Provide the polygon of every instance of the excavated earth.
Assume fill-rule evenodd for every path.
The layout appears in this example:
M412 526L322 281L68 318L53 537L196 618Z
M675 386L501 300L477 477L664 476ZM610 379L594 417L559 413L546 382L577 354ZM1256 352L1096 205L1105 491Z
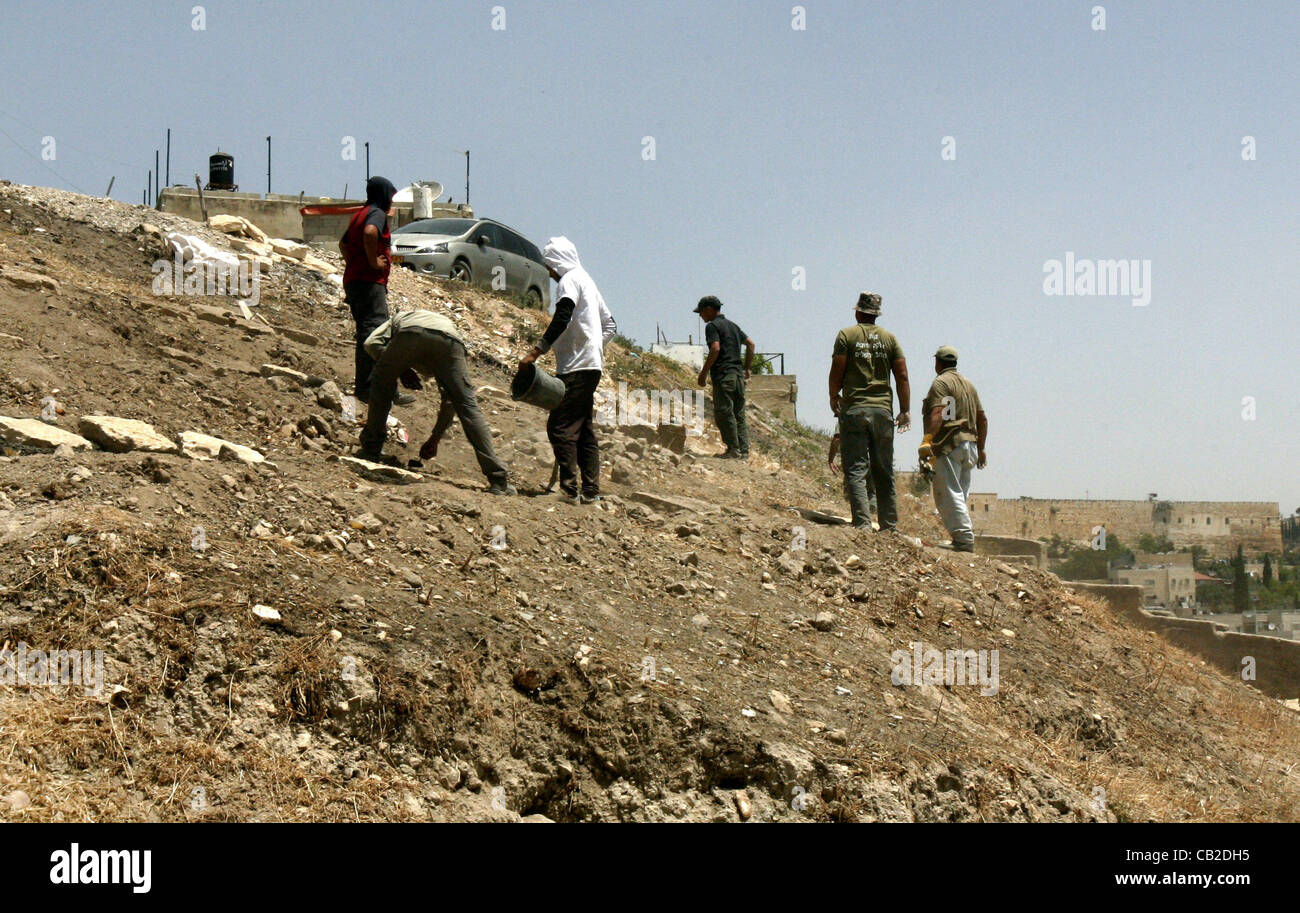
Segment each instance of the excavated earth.
M277 257L250 322L229 299L153 294L153 263L166 255L156 230L192 233L224 249L230 238L182 218L71 193L1 184L0 209L0 416L49 421L74 434L87 414L143 420L168 439L195 431L258 450L266 463L134 450L43 450L10 442L0 463L0 648L103 650L104 688L0 684L0 820L1062 821L1296 819L1300 788L1296 714L1070 590L1050 573L944 550L930 505L904 492L902 535L874 534L824 522L845 509L818 435L753 409L757 453L748 464L718 460L715 434L689 438L683 454L655 427L604 431L605 501L576 507L543 492L551 469L542 413L506 396L513 365L546 318L482 291L397 272L390 303L446 310L465 328L482 403L522 495L491 497L458 428L410 485L357 474L346 461L358 432L322 381L349 388L352 327L336 280ZM967 684L894 685L895 652L912 646L998 652L997 693ZM691 388L693 378L662 360L614 343L605 385L655 389ZM413 443L388 445L405 466L435 418L436 396L394 411Z

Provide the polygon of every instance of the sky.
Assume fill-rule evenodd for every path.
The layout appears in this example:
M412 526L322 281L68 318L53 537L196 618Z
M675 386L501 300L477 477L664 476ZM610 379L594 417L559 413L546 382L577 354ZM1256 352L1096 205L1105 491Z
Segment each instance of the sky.
M1279 501L1283 515L1300 508L1300 433L1296 373L1300 329L1300 2L1137 2L900 2L497 2L21 2L4 0L0 51L0 178L100 194L136 204L170 126L172 183L190 183L216 149L232 153L241 189L266 191L266 135L272 136L272 190L338 196L365 183L364 151L345 161L345 140L370 144L370 169L402 186L416 179L441 180L452 200L464 202L464 149L471 150L470 202L478 214L511 224L541 245L553 234L572 238L624 333L648 348L660 328L674 342L702 333L691 308L712 293L763 352L784 352L787 372L798 374L800 419L823 430L832 427L826 380L833 341L863 290L883 296L881 324L899 336L914 384L913 429L896 439L896 467L914 468L920 409L938 345L953 344L989 415L988 470L976 473L973 490L1032 497ZM1149 302L1134 305L1134 295L1047 294L1044 278L1068 253L1074 261L1130 260L1149 281Z

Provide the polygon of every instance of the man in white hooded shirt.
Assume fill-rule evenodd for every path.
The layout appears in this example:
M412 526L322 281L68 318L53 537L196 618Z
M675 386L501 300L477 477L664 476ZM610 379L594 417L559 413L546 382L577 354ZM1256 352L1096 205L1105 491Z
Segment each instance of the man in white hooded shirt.
M543 259L552 277L557 281L555 313L541 341L521 361L522 368L553 348L556 359L556 375L565 385L564 398L548 417L547 430L559 471L559 482L562 495L574 503L599 500L600 451L594 424L594 393L603 374L603 349L616 332L616 325L594 281L581 265L574 245L563 236L550 239L543 251Z

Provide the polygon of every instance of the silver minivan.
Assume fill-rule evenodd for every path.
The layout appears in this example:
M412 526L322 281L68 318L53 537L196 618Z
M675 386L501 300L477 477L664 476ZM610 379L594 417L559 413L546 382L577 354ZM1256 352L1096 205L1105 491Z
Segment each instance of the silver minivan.
M509 227L488 219L436 218L413 221L393 231L391 257L393 263L419 272L480 285L522 296L528 306L547 310L550 305L550 276L537 246Z

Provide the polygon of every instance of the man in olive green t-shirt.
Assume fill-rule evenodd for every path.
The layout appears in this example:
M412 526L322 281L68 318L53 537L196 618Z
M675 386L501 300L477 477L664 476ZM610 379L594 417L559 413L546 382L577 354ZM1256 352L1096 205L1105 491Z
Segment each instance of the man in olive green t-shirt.
M929 460L934 470L932 489L936 507L952 538L952 547L955 551L974 552L974 533L967 505L969 497L971 468L985 468L987 460L985 448L988 424L977 390L969 380L956 371L957 350L950 346L942 346L935 354L936 377L923 403L924 438L918 452L921 461Z
M839 420L845 492L849 499L854 527L865 528L871 525L870 506L866 483L868 472L872 478L881 532L897 529L897 507L893 468L893 442L895 431L904 432L910 427L910 388L904 354L894 334L874 324L881 311L881 296L862 292L855 308L857 324L841 331L836 338L829 378L830 407ZM891 375L898 387L899 414L894 418Z

